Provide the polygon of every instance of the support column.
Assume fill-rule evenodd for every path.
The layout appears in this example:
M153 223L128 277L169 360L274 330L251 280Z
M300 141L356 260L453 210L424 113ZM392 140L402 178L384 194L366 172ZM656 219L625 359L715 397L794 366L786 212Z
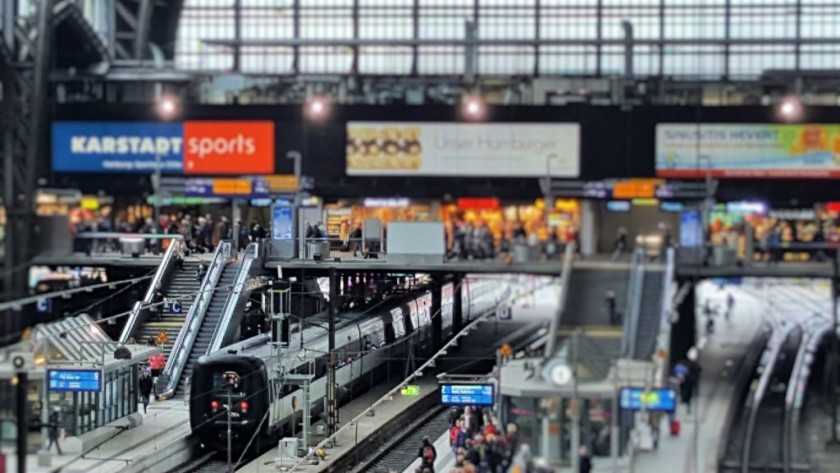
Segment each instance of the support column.
M456 273L453 282L453 306L452 310L453 318L453 332L458 333L463 327L463 289L462 284L465 280L462 273Z
M433 346L437 349L441 346L443 330L442 329L442 313L441 309L442 295L442 285L439 278L435 277L433 281L431 303L432 331L432 336Z
M589 200L581 200L579 207L580 214L579 218L580 226L579 230L580 250L583 255L588 256L595 254L597 252L598 232L596 228L595 208L596 202Z
M18 473L26 473L27 445L28 420L27 397L28 376L26 372L22 371L16 374L17 379L16 400L17 434L17 469Z
M335 267L329 268L329 300L328 343L329 359L327 383L326 395L327 399L327 415L326 422L327 430L326 432L327 436L334 434L337 428L337 419L336 372L336 356L335 351L336 343L335 339L336 331L335 327L339 293L338 288L338 280Z

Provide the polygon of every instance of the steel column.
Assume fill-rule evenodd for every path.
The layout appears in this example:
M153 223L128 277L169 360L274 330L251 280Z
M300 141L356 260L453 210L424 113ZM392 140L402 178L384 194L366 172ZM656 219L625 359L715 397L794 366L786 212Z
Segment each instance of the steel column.
M438 278L433 280L432 286L430 315L432 319L432 337L433 345L436 349L441 346L443 332L442 323L442 289L443 285Z
M336 315L338 304L337 300L339 296L338 284L338 280L335 267L329 268L329 300L328 341L329 363L328 367L327 388L326 390L327 400L326 436L331 436L336 432L337 426L337 415L336 410L337 406L336 385L336 355L335 351L336 345Z

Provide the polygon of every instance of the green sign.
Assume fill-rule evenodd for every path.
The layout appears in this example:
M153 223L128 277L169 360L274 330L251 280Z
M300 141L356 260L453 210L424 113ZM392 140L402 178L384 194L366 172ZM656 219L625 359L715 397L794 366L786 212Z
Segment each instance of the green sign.
M410 396L415 397L420 395L420 387L416 385L408 385L401 390L401 395L404 396Z

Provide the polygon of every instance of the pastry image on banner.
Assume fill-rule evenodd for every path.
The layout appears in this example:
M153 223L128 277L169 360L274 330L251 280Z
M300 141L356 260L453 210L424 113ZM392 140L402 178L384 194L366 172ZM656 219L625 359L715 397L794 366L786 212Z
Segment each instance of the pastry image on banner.
M347 168L351 170L370 170L413 171L418 170L422 164L421 130L419 126L398 126L392 125L379 127L367 125L347 127Z

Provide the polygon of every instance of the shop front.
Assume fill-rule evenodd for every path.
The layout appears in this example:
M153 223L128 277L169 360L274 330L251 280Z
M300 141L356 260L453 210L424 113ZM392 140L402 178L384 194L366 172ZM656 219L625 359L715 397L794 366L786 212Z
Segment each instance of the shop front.
M449 230L459 220L471 225L486 225L496 241L504 239L510 240L518 230L523 230L526 236L535 236L541 241L547 240L552 233L560 240L566 242L574 240L574 232L580 227L580 202L576 199L554 199L554 208L546 215L545 202L542 198L531 202L503 202L495 198L463 198L454 203L444 205L442 218Z
M381 198L369 197L361 199L344 199L324 206L324 224L329 238L343 240L348 233L361 226L364 221L370 219L378 219L384 226L393 221L409 221L420 222L439 221L441 217L439 202L431 200L420 200L397 197L393 198ZM313 224L318 222L309 222Z

